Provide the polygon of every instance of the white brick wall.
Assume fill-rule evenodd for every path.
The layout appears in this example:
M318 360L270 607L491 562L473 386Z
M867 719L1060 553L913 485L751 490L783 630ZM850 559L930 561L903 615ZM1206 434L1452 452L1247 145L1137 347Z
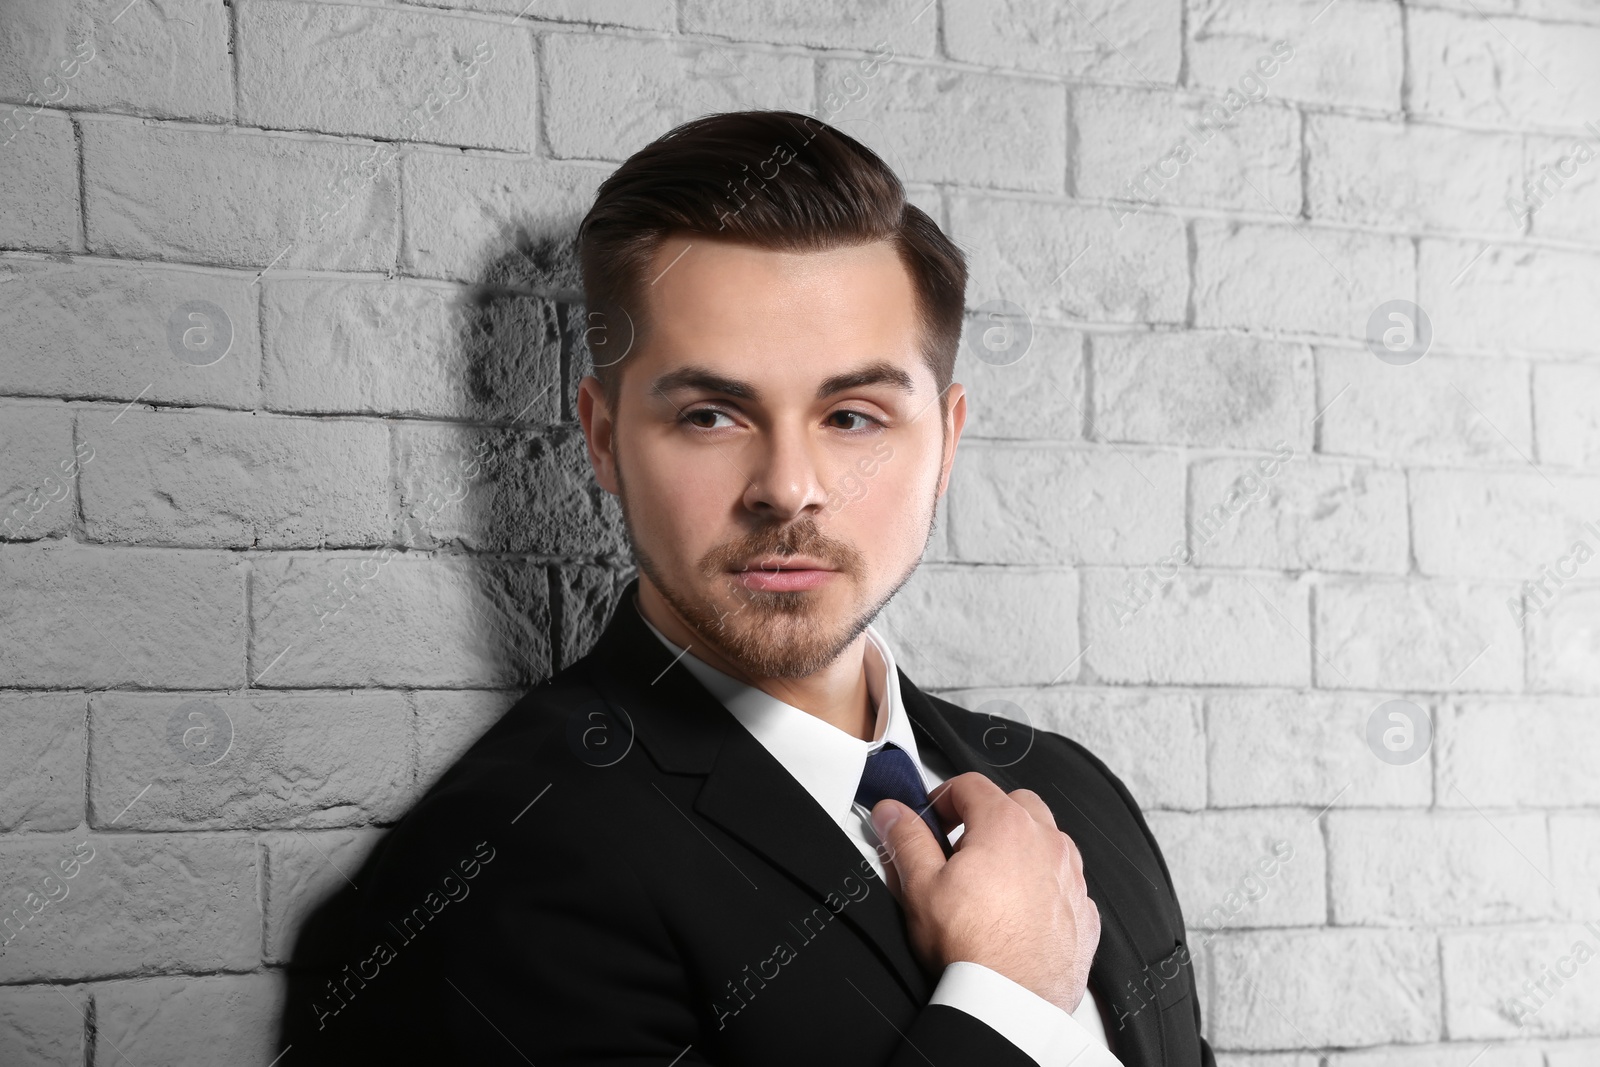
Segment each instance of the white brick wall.
M1033 318L1033 350L1005 368L962 355L972 417L927 562L881 620L912 678L973 708L1000 699L1099 752L1142 801L1174 871L1202 978L1207 1032L1226 1067L1587 1067L1600 1061L1600 961L1552 980L1579 940L1600 958L1600 55L1596 0L877 0L546 0L525 13L524 0L10 0L0 10L0 362L0 913L32 916L0 950L0 1063L268 1063L283 963L302 915L523 688L587 649L628 567L618 508L588 477L571 398L585 367L570 230L616 162L685 118L753 106L833 113L857 58L889 55L833 120L880 151L971 257L969 308L1004 297ZM1432 320L1433 348L1408 367L1379 361L1364 342L1373 309L1394 298L1417 300ZM1382 761L1367 738L1374 709L1402 698L1433 720L1432 747L1409 765ZM1581 141L1591 153L1524 218L1506 204ZM1236 112L1180 166L1162 162L1218 110ZM61 900L41 904L44 877L93 849ZM1293 856L1260 876L1276 844Z

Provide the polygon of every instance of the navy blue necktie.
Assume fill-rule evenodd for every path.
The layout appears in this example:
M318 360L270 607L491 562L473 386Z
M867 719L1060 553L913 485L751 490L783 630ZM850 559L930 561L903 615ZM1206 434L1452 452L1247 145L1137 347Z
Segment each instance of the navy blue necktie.
M947 858L953 851L928 798L920 775L909 754L890 741L867 757L855 800L870 810L880 800L890 798L902 802L917 812L930 827Z

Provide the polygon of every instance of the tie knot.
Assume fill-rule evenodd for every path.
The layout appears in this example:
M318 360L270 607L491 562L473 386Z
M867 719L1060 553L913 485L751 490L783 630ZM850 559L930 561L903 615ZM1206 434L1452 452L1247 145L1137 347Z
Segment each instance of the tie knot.
M892 742L888 742L878 751L870 754L867 758L855 799L870 811L880 801L887 798L899 801L918 813L929 826L948 854L948 841L929 802L922 778L910 755Z

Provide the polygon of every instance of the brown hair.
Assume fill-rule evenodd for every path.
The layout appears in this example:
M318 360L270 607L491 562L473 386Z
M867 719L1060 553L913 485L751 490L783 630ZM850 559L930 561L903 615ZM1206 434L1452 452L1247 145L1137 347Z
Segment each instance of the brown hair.
M906 201L903 184L879 156L858 141L813 117L779 109L711 114L680 125L633 154L603 182L577 233L586 303L585 337L609 404L614 402L627 352L642 344L647 331L644 292L653 258L667 235L677 232L697 233L782 251L817 251L881 240L892 241L914 284L924 360L935 378L943 417L961 334L967 272L964 255L925 212Z

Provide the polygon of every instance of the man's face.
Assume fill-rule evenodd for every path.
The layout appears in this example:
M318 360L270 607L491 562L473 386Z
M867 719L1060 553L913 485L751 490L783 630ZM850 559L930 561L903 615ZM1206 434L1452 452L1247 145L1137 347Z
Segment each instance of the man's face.
M648 339L626 357L619 395L608 411L595 378L584 380L578 406L600 485L619 496L641 576L641 592L656 592L701 645L752 678L803 678L834 661L911 575L926 545L965 417L963 389L952 384L943 420L933 374L922 360L912 281L890 245L883 242L816 253L774 252L696 235L668 238L650 271Z

